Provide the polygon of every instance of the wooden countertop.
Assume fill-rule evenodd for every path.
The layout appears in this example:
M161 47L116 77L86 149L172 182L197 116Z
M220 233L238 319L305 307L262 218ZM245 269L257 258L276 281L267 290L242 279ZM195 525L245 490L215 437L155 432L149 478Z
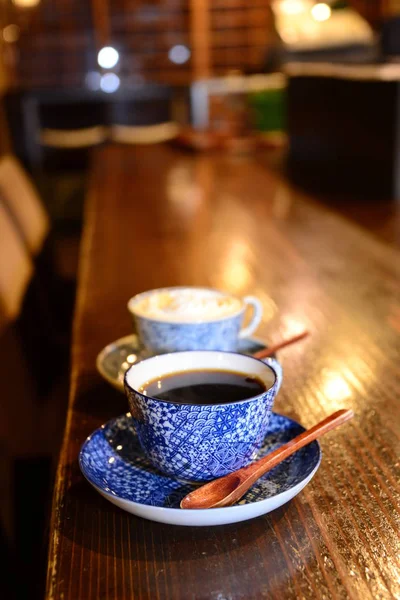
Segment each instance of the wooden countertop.
M400 592L398 555L399 551L399 412L400 254L295 190L254 159L217 156L193 156L162 145L149 147L105 147L96 153L87 201L72 354L71 393L66 431L56 481L51 530L47 598L52 600L115 599L232 600L267 598L356 598L361 600L396 597ZM130 296L145 289L178 284L215 286L239 295L256 294L264 305L264 320L258 335L271 343L306 326L313 334L308 341L280 352L286 378L274 408L308 427L340 407L354 408L356 419L322 440L323 462L315 478L296 499L275 512L252 521L212 528L182 528L146 521L119 510L96 493L80 474L77 458L81 443L101 423L128 410L125 398L102 381L95 368L96 354L109 342L129 333L131 326L126 304Z

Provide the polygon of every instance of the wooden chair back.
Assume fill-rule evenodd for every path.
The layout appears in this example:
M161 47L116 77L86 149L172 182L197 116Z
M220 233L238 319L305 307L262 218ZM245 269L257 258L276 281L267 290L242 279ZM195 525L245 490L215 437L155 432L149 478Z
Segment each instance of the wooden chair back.
M19 162L14 156L7 154L0 159L0 192L19 231L29 252L35 257L40 251L46 238L50 228L49 218L43 206L37 191L32 181Z
M34 270L32 261L27 252L19 233L14 224L13 220L10 216L9 212L0 196L0 328L8 322L17 318L20 313L25 293Z

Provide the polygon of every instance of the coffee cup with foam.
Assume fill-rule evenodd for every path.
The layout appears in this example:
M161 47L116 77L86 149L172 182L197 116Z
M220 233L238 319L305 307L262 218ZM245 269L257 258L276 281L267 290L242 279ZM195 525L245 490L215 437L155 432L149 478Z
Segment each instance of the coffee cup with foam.
M195 350L216 350L233 351L237 349L239 339L250 336L259 325L262 315L262 305L257 298L250 296L240 298L211 288L191 287L168 287L143 292L131 298L128 303L128 309L133 317L135 328L141 342L148 351L155 353ZM249 323L243 328L243 322L246 310L249 306L253 309L253 314Z

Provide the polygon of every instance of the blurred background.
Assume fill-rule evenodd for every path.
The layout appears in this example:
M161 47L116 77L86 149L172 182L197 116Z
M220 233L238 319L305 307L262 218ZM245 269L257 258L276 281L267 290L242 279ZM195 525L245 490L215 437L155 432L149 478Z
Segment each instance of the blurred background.
M170 143L188 152L225 152L240 155L262 155L272 169L392 245L400 246L399 198L400 194L400 0L363 0L315 2L311 0L68 0L0 0L0 349L2 412L0 416L1 520L1 552L7 575L2 583L7 597L42 598L52 484L63 431L68 393L69 353L84 199L93 151L103 144L133 144Z

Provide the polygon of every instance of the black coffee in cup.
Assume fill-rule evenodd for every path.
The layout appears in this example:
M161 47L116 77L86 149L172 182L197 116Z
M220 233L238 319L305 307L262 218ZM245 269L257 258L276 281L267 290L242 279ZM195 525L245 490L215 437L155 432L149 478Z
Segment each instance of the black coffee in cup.
M236 402L255 397L265 392L267 388L263 382L256 377L233 371L205 369L203 370L194 370L171 373L149 381L138 390L145 395L169 402L184 404L202 405L225 404Z

